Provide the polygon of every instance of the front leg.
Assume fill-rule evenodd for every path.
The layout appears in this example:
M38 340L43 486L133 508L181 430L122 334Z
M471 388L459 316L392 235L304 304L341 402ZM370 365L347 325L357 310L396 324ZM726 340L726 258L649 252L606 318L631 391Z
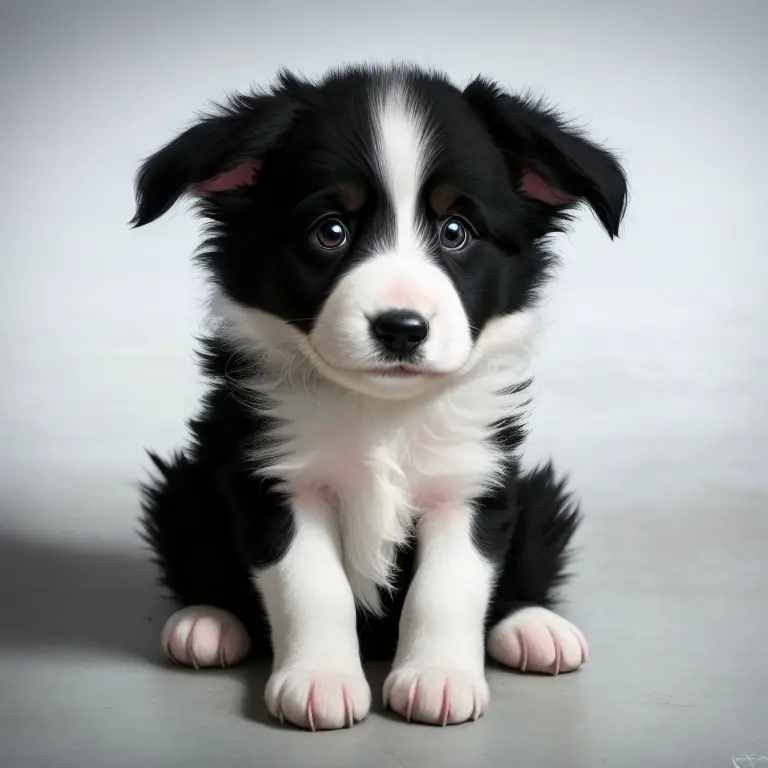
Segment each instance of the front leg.
M254 575L265 605L271 628L274 658L272 674L266 689L266 701L272 716L312 730L348 727L367 716L370 706L370 690L362 669L356 627L356 611L353 595L342 564L340 533L336 513L318 494L292 502L296 531L286 554L274 565Z
M478 719L487 706L489 694L484 672L484 622L496 569L478 551L472 539L471 527L473 511L468 505L428 511L420 519L418 529L417 568L406 598L401 618L398 648L392 670L384 685L384 703L407 719L443 725Z

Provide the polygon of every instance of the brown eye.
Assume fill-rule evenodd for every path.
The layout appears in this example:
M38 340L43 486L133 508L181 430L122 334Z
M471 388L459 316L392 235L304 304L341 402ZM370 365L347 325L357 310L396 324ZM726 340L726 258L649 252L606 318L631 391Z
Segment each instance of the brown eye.
M316 244L324 250L335 251L344 248L347 244L349 237L347 229L339 219L333 218L327 218L316 225L312 232L312 236Z
M443 221L440 230L440 244L444 249L453 251L460 250L468 244L471 238L467 227L459 218L452 217Z

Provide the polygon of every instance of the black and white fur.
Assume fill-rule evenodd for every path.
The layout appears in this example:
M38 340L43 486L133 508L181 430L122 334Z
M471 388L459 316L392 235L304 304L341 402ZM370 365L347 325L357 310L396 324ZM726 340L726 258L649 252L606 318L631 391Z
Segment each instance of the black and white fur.
M360 659L394 658L382 695L389 707L409 719L442 725L476 719L488 706L484 653L515 669L554 673L575 669L587 659L587 644L577 628L550 610L579 514L549 465L528 474L519 469L529 346L536 330L536 296L553 263L546 237L562 227L574 205L587 202L611 236L616 236L625 205L626 181L617 159L567 126L545 105L478 78L461 91L440 74L408 66L344 68L314 83L284 73L269 91L237 96L148 159L138 175L136 227L154 221L184 193L192 195L210 225L198 258L211 278L214 330L202 343L201 363L211 382L188 447L168 461L152 456L160 475L145 488L144 524L165 584L181 607L163 629L163 646L173 661L198 667L235 663L251 652L274 655L265 697L272 715L312 730L344 727L365 718L372 700Z

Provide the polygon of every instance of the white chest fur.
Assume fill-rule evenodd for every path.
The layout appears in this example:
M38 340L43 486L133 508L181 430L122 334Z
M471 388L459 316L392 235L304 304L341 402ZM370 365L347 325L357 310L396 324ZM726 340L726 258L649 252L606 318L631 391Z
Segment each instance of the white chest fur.
M464 506L498 479L504 456L493 438L494 424L516 412L522 401L521 395L498 394L503 384L496 375L470 379L429 400L401 402L378 401L319 382L296 388L287 381L269 389L262 409L275 418L275 429L254 449L262 474L276 478L292 497L315 496L334 505L337 512L346 570L357 600L375 613L378 607L377 588L391 585L393 556L396 545L406 542L418 513L438 511L442 508Z

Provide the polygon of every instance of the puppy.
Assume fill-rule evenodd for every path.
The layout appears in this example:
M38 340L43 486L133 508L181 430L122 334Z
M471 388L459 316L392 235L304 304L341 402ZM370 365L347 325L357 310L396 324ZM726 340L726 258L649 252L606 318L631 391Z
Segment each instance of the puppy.
M554 674L578 668L588 656L582 632L551 610L580 513L549 465L525 474L519 465L528 378L526 368L539 290L555 264L546 237L562 229L575 205L586 202L611 237L617 235L626 200L625 174L614 156L565 124L552 109L479 78L460 90L441 74L406 65L340 69L314 83L283 72L269 90L235 96L145 161L138 174L135 227L156 220L183 195L191 195L208 226L197 259L211 279L213 328L200 344L201 367L211 380L186 448L167 460L151 455L158 472L144 487L143 528L159 565L163 583L180 607L163 629L162 644L172 661L196 667L234 664L252 653L273 655L265 702L273 716L311 730L348 727L368 714L372 696L360 661L391 658L383 702L406 719L441 725L476 720L489 706L484 653L513 669Z

